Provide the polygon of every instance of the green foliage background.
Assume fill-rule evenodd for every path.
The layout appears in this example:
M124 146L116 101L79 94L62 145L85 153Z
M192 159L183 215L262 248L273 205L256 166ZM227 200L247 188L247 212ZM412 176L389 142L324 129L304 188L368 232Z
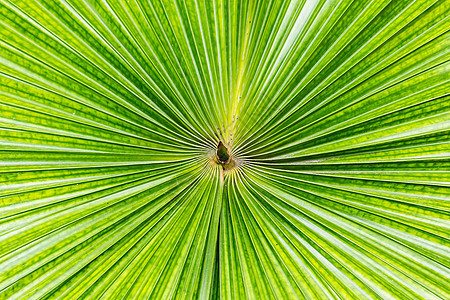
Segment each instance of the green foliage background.
M0 299L76 298L185 299L450 299L450 192L449 1L223 0L1 0L0 11ZM236 163L233 168L225 171L211 159L219 141L225 142Z

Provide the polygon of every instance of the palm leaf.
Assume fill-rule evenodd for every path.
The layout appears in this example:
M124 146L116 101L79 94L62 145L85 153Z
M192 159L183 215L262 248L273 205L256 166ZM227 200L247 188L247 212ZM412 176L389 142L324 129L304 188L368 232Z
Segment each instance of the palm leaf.
M450 299L450 183L449 34L449 6L447 1L342 1L308 0L289 1L49 0L42 1L2 0L0 11L0 299L76 298L137 299L201 298L226 299ZM221 158L220 164L215 153L218 143ZM224 162L230 153L232 163Z

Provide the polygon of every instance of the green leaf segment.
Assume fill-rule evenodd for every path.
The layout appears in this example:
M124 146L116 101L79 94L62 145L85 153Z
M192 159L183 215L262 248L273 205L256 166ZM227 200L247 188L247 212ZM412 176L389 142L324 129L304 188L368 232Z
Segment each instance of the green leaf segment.
M0 299L446 299L450 299L450 63L449 2L444 0L356 0L352 1L316 0L1 0L0 5Z

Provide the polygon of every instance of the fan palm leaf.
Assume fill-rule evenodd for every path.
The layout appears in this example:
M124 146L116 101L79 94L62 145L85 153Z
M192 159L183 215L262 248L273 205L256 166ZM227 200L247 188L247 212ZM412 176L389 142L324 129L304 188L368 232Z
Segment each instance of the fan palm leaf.
M0 299L98 299L193 299L450 299L450 159L449 1L358 1L306 0L279 1L83 0L1 0L0 7Z

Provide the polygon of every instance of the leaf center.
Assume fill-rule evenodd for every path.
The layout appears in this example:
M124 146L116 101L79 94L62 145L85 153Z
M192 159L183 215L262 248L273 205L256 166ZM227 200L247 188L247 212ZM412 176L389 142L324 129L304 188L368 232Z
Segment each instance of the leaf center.
M220 141L217 147L216 154L217 159L219 162L220 163L224 165L224 164L228 164L230 161L230 156L228 150L223 144L221 141Z

